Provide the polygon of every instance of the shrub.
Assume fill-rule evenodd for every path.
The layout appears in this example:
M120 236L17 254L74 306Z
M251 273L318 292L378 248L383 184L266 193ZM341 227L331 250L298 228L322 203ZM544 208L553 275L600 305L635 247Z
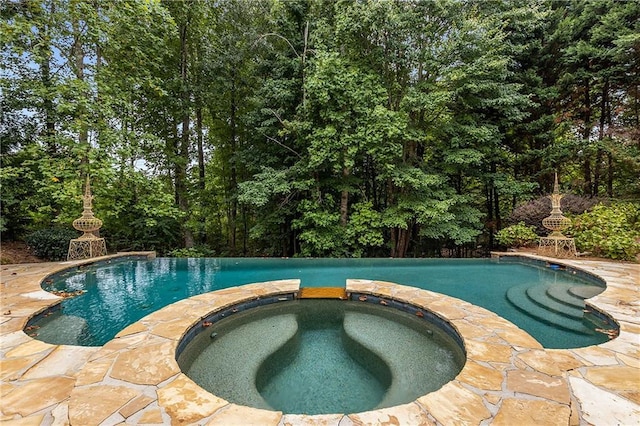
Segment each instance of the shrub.
M609 205L599 204L590 211L574 218L571 226L565 233L574 236L578 250L589 252L595 256L624 260L635 260L640 250L640 205L629 203L616 203Z
M531 245L537 241L538 236L535 232L533 226L528 226L521 222L520 223L506 227L496 233L495 237L499 244L509 247L519 247Z
M72 229L55 227L37 230L29 234L25 237L25 242L35 255L44 259L54 261L66 260L70 240L79 237L78 231Z
M522 222L526 225L535 227L535 231L540 235L547 235L550 231L542 226L542 220L551 214L551 199L547 196L542 196L520 205L514 209L509 217L504 221L508 225L514 225ZM602 199L582 197L570 194L566 194L561 200L561 210L565 215L570 216L581 214L603 201Z
M195 246L197 247L176 249L169 252L169 256L173 257L186 258L194 258L211 257L215 255L215 252L207 247L203 246Z

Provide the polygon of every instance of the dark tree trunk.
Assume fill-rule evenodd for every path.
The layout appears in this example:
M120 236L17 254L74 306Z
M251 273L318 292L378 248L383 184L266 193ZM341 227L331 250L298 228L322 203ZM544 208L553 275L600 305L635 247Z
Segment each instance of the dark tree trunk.
M603 158L604 153L602 147L605 136L605 127L607 123L607 110L608 100L609 82L606 77L602 89L600 107L600 114L598 138L599 142L594 167L593 195L598 197L600 183Z
M608 168L607 183L607 193L608 197L613 197L613 188L614 172L613 157L611 153L607 153Z
M590 87L589 79L585 79L584 84L584 109L583 118L584 116L583 139L584 143L588 146L592 129L591 120L591 110ZM589 154L586 149L583 154L584 156L583 165L584 187L585 194L588 195L593 196L592 176L591 162Z
M496 188L494 177L492 179L491 186L492 192L492 196L494 205L495 223L495 229L500 231L501 227L501 217L500 210L499 195L497 187ZM492 162L491 167L491 172L493 176L495 176L497 171L497 164L494 162Z
M199 186L201 190L205 190L205 164L204 159L203 136L203 126L202 107L199 101L196 111L196 121L197 143L198 160L199 180Z
M230 107L230 114L229 118L230 128L230 148L231 152L230 159L230 176L228 196L229 198L228 223L229 228L228 235L230 253L235 254L236 250L237 226L237 201L235 196L237 188L237 166L236 161L237 139L237 132L236 123L237 119L236 88L236 76L234 71L231 76Z
M348 207L349 193L346 187L347 183L346 181L351 173L348 167L344 167L342 172L343 182L345 188L341 191L340 210L340 223L344 228L347 224L348 214Z
M182 118L181 133L178 157L176 163L176 174L175 178L176 184L176 191L179 209L183 212L188 213L189 209L187 197L187 188L186 184L187 176L187 168L189 160L189 129L190 125L189 104L188 77L188 45L187 40L188 22L180 27L181 78L183 84L182 103ZM194 246L194 238L192 232L183 223L183 232L184 244L186 248L190 248Z
M84 107L80 107L76 117L80 122L80 129L78 135L78 144L81 149L80 166L82 181L89 175L89 166L88 121L87 112ZM76 77L79 81L84 81L84 51L82 45L82 36L78 21L73 20L72 25L74 41L72 47L72 56L74 60L74 69ZM89 96L85 92L83 96Z

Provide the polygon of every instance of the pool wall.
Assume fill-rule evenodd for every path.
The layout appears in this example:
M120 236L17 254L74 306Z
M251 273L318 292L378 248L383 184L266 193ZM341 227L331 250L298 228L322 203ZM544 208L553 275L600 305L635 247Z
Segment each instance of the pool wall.
M502 254L496 254L491 257L501 263L518 263L528 265L537 266L543 268L550 268L558 270L562 270L594 285L604 288L606 288L606 281L601 277L594 273L575 267L566 264L557 259L546 259L546 260L534 257L513 256L509 256Z
M406 301L397 300L393 298L367 293L352 292L348 292L349 300L385 306L403 311L422 319L423 320L438 327L454 340L466 355L464 342L459 334L447 319L441 317L433 312L420 307ZM361 280L350 280L355 283Z
M197 336L203 332L207 332L210 325L223 319L228 318L235 314L243 312L249 309L270 305L276 303L294 300L298 291L295 292L281 293L257 298L239 303L216 311L211 312L204 316L202 320L192 326L185 334L179 343L176 352L176 359L178 359L188 344Z

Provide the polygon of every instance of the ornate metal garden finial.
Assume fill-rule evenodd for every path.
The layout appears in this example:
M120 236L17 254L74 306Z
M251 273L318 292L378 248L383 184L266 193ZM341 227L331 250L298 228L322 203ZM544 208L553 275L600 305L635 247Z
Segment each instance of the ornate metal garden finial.
M576 252L574 240L563 235L561 231L565 229L571 225L571 220L563 215L560 206L560 202L563 196L559 191L558 178L556 171L553 193L549 197L552 203L551 215L543 219L542 223L544 227L552 231L548 237L541 237L538 252L539 254L566 257L576 256Z
M542 221L544 227L552 231L551 235L549 236L564 237L561 231L571 225L571 220L564 216L560 208L560 202L563 196L559 191L557 172L556 171L553 193L549 196L552 203L552 207L551 214Z
M100 229L102 225L102 221L94 216L92 209L92 203L93 197L91 192L89 176L87 176L83 198L83 212L81 217L73 221L73 227L84 234L76 239L70 241L68 256L68 260L89 258L97 256L106 255L106 246L104 238L97 237L94 232Z
M102 225L102 221L94 216L92 209L92 202L93 198L91 191L89 178L87 175L83 200L83 213L81 217L73 221L73 227L83 233L80 239L87 239L96 238L93 232L97 231Z

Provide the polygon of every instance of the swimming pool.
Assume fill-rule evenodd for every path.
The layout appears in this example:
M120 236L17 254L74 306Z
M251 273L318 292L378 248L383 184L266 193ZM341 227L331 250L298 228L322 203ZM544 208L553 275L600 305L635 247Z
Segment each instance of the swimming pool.
M529 333L547 348L567 348L593 345L609 340L607 335L593 331L599 327L582 318L582 309L569 300L548 299L549 309L540 312L542 302L532 298L564 288L570 298L571 289L582 286L589 289L604 285L566 271L549 268L542 264L486 259L287 259L219 258L194 259L158 258L153 260L129 259L97 264L57 274L43 284L45 290L81 294L61 301L58 312L47 313L30 321L33 337L55 344L70 344L92 346L105 344L126 326L171 303L197 294L250 283L295 278L301 279L301 287L344 286L347 278L357 278L388 281L434 291L462 299L490 310L509 320Z

